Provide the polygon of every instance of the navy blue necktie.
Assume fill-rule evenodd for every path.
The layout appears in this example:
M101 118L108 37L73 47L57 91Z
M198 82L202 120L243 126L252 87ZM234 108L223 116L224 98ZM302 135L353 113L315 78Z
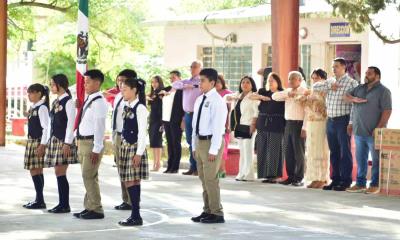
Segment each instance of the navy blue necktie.
M197 116L196 127L196 134L198 137L199 133L199 127L201 114L203 105L206 98L206 95L203 95L203 98L199 108L199 111Z

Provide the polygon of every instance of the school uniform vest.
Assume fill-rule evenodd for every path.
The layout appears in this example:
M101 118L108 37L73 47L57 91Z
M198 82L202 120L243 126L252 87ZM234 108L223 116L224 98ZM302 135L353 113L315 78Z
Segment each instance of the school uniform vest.
M123 117L124 123L123 122L122 138L130 144L134 144L137 143L138 137L138 132L137 111L137 107L138 107L140 103L138 103L132 108L125 106Z
M43 129L40 122L39 114L39 110L41 106L45 106L48 107L44 104L42 104L36 107L31 110L28 116L28 137L34 139L40 139L42 136Z
M57 103L54 104L50 113L51 121L51 136L54 136L59 139L63 141L65 140L66 131L67 127L68 119L66 109L66 104L71 98L72 97L69 96L65 97Z

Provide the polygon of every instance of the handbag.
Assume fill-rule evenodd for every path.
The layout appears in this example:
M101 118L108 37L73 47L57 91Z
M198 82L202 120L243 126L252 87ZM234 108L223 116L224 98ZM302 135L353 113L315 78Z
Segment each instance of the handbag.
M248 139L250 139L252 134L250 132L250 126L248 125L237 124L235 128L234 133L235 138Z

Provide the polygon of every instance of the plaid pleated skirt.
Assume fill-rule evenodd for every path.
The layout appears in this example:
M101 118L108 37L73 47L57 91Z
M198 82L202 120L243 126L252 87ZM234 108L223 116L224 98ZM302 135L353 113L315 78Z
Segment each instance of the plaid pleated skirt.
M64 142L54 136L52 136L49 142L45 161L46 163L46 167L52 167L62 165L74 164L78 163L77 152L77 148L75 142L72 143L71 148L71 155L67 158L64 157L63 150Z
M145 180L149 178L149 171L147 154L146 150L143 154L141 159L140 166L136 168L133 165L133 158L136 154L137 148L136 144L130 144L125 141L121 143L120 153L120 157L117 164L121 182L130 181Z
M39 158L37 155L37 149L40 144L41 140L39 139L28 139L26 146L24 158L24 169L30 170L32 169L39 168L43 168L44 166L44 157Z

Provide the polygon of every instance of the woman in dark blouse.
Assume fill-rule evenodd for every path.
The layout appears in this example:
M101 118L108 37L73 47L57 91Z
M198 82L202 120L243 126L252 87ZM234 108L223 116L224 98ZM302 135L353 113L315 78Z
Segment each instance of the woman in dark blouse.
M160 167L160 162L162 151L162 135L163 131L162 122L162 95L158 93L164 89L163 81L160 76L154 76L151 81L151 91L147 98L148 102L150 106L150 115L149 132L150 146L153 150L153 156L154 158L152 171L158 171Z
M259 109L259 113L257 121L257 131L258 133L256 139L257 159L258 179L266 179L261 182L268 183L276 183L276 180L282 176L282 165L283 161L282 148L283 135L285 126L284 111L285 113L285 103L272 100L272 94L278 91L282 91L283 90L280 78L277 74L273 72L269 74L267 83L269 86L269 90L262 88L252 98L256 100L260 100Z

